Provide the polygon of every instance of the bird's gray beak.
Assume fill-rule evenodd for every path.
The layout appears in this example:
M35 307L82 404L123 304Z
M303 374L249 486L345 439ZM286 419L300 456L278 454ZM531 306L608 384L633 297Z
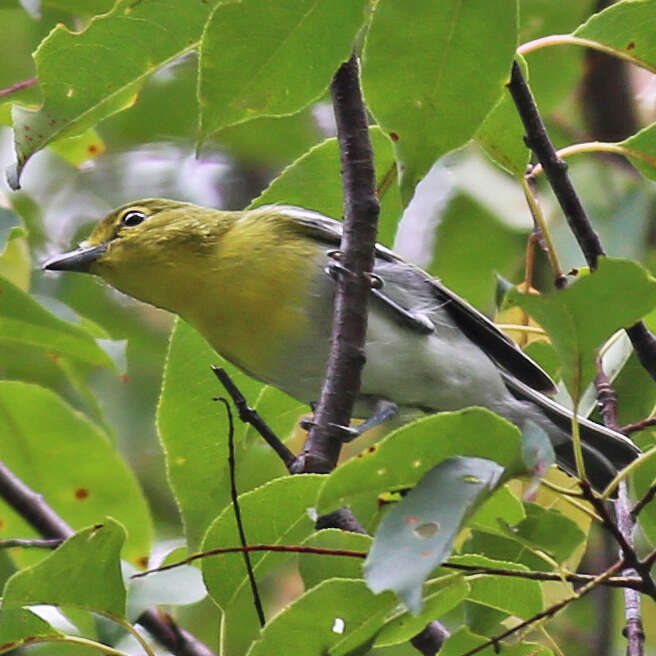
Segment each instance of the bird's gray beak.
M42 269L47 270L62 271L89 272L90 265L106 252L107 248L106 243L93 246L83 246L67 253L56 255L47 259L42 265Z

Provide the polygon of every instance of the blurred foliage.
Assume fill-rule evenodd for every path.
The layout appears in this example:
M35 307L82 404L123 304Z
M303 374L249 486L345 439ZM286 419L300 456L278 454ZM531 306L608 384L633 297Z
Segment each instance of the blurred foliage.
M656 330L652 280L643 269L656 273L656 135L655 0L626 0L587 20L606 5L588 0L505 0L500 3L414 0L285 2L0 0L0 160L14 187L0 187L0 458L79 532L55 553L0 551L0 579L7 582L0 624L1 652L32 637L56 640L75 631L60 618L44 620L22 607L37 601L59 607L82 634L133 654L123 631L92 619L89 611L126 619L126 591L119 575L119 551L125 568L160 562L186 539L189 550L237 545L227 469L227 420L209 364L226 366L193 329L164 312L127 298L88 276L43 274L37 267L47 254L70 249L108 209L138 197L164 196L229 209L271 202L299 204L340 218L342 205L338 152L327 91L332 74L355 42L362 53L362 82L371 115L377 179L382 202L380 240L426 268L487 315L495 313L497 277L538 288L543 298L510 293L520 306L503 315L523 345L542 330L524 312L534 313L554 342L532 342L525 348L592 410L595 401L587 385L599 347L618 394L622 425L656 413L656 386L626 345L603 344L617 326L641 316ZM424 611L413 618L390 592L375 597L362 580L361 561L327 556L259 553L253 560L268 619L278 615L260 632L239 553L207 559L202 568L208 599L192 567L177 579L152 578L152 588L126 585L129 620L149 600L166 605L180 623L216 650L219 622L224 655L288 653L293 635L295 653L402 655L418 653L407 642L429 619L438 618L454 633L442 652L459 654L572 592L571 584L525 582L437 568L423 588ZM237 479L249 541L366 551L369 538L313 529L311 507L326 511L348 502L367 529L375 530L392 504L430 468L457 454L495 458L516 472L516 430L490 415L468 412L422 419L377 443L378 433L344 449L352 458L328 477L286 477L282 463L251 429L236 425ZM629 126L639 117L639 128L597 154L589 145L568 157L571 176L609 255L634 262L609 262L561 295L538 243L531 280L524 280L533 222L519 182L529 157L512 103L504 89L515 47L557 148L604 138L588 104L600 95L584 48L567 45L571 32L621 56L625 93L601 96ZM575 569L589 544L586 566L597 572L606 566L601 535L587 513L552 491L541 488L531 504L516 479L490 496L455 538L456 562L477 566L546 570ZM574 604L544 627L564 654L600 653L594 637L610 627L606 654L623 651L621 592L612 590L603 611L597 611L601 591ZM232 368L231 373L251 403L295 451L301 442L297 421L307 408ZM542 176L537 177L538 197L565 273L586 264ZM35 536L36 531L2 501L0 508L0 538ZM642 514L637 546L646 551L656 545L656 504ZM654 458L638 466L632 482L636 498L648 490L656 475ZM538 631L505 651L552 654L548 640ZM89 653L89 649L51 643L29 649L47 654ZM648 648L656 646L654 605L643 606ZM647 428L636 437L644 450L654 445L655 433ZM561 34L559 45L538 48L539 39ZM553 472L558 485L572 484L563 473Z

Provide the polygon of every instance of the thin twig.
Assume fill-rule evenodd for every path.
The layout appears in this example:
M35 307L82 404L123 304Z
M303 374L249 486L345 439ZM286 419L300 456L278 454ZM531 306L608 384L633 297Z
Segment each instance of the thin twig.
M295 455L278 437L270 428L255 409L249 406L246 399L227 373L223 368L212 366L211 368L213 372L223 385L238 410L240 419L254 427L255 429L278 455L289 471L296 459Z
M33 548L52 549L56 548L62 544L64 540L59 538L49 539L28 539L14 538L12 539L8 539L0 540L0 549L5 548L21 547L22 548Z
M243 524L239 502L235 475L236 465L234 449L234 426L232 414L228 401L222 397L216 399L223 403L226 409L228 420L228 443L229 453L228 457L230 480L230 490L236 524L238 529L239 537L242 547L247 547L247 540ZM243 555L255 607L261 627L266 624L266 618L264 614L262 603L249 554L247 550L243 550Z
M656 417L649 417L634 423L628 424L620 428L619 431L626 435L643 430L649 427L656 425Z
M237 547L222 547L194 554L182 560L145 571L133 574L131 578L141 578L154 573L158 573L193 563L198 560L213 556L241 552L270 552L297 553L315 555L348 557L362 559L367 558L367 552L360 551L313 547L301 545L256 544L258 545L244 545ZM440 567L468 573L472 576L485 575L541 581L549 581L578 583L586 585L598 581L599 577L595 575L541 571L528 571L468 565L457 563L445 562ZM599 582L600 585L617 588L627 587L641 592L644 588L644 581L638 576L623 576L621 577L608 577Z
M1 98L16 92L24 88L30 87L38 83L37 77L33 77L28 79L18 82L6 88L0 90L0 98Z

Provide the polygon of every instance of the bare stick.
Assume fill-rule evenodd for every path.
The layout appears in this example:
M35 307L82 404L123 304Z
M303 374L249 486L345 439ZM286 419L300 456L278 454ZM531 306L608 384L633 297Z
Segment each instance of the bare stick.
M229 454L228 458L230 478L230 489L232 502L241 545L244 547L243 555L249 581L253 598L253 601L260 624L263 627L266 623L266 621L258 588L249 554L246 548L248 545L242 519L237 490L235 474L236 464L234 450L234 426L231 409L227 400L219 397L218 401L223 402L227 413L229 426L228 431L228 440Z
M270 428L255 409L248 406L247 401L241 392L234 383L226 371L222 368L211 366L213 372L221 382L238 410L240 419L254 427L255 429L279 456L289 471L296 459L295 455L286 446Z

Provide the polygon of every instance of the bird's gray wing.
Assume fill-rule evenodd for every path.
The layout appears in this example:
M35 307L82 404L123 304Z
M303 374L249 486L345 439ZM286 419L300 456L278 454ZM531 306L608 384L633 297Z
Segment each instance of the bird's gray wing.
M542 368L526 355L488 318L437 280L419 268L406 262L390 249L377 243L376 248L377 263L375 273L381 272L383 281L395 271L404 279L403 283L415 287L419 284L427 286L435 300L447 313L464 334L510 375L532 388L541 392L552 393L556 391L555 383ZM335 220L302 208L279 206L278 211L291 217L303 233L332 247L339 246L342 232L342 224ZM426 331L422 318L410 305L397 297L389 296L384 287L373 294L392 311L398 313L401 323L425 335ZM401 263L402 269L395 268L393 263ZM419 321L413 321L412 316L418 317Z

